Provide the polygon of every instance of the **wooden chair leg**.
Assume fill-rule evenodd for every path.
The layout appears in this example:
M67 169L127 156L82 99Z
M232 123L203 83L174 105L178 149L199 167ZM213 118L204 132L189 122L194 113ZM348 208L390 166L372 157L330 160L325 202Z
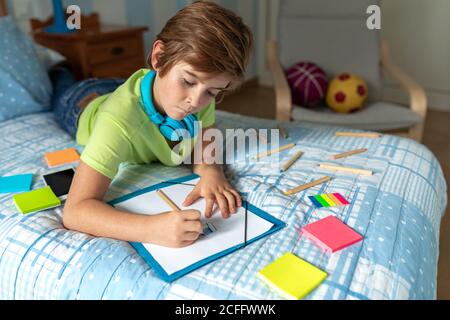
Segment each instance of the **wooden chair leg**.
M422 142L424 127L425 123L423 122L420 123L410 128L408 134L409 137L417 141L418 142Z

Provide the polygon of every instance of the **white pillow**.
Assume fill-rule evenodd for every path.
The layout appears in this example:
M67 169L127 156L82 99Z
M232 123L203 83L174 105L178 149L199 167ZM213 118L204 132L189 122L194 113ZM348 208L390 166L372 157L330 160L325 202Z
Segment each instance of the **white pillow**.
M67 59L66 58L66 57L54 50L41 45L37 43L34 43L36 52L39 59L43 63L44 67L48 70L53 66Z

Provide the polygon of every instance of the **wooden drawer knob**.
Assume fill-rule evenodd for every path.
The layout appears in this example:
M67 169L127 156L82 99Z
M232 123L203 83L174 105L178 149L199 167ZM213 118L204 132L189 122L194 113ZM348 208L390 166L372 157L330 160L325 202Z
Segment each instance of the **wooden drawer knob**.
M123 54L125 50L124 49L123 47L117 46L118 47L113 47L111 50L111 54L114 55L119 55Z

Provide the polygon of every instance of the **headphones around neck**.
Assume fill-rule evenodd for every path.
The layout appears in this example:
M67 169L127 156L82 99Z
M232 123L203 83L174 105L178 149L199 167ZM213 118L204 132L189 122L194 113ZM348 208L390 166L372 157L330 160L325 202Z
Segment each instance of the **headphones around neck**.
M152 101L152 97L151 92L154 79L156 75L155 71L151 69L144 77L141 82L140 90L141 94L141 102L147 114L152 122L157 125L162 135L170 141L180 141L186 138L192 138L196 136L198 132L198 120L195 114L188 114L184 119L179 121L166 116L161 115L156 109Z

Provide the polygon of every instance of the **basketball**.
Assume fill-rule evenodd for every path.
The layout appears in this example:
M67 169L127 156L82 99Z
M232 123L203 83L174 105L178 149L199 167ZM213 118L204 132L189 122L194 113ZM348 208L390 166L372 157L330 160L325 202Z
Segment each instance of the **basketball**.
M317 65L311 62L300 62L286 70L286 75L291 91L293 104L305 107L313 107L319 105L325 97L328 83L328 80L325 71Z

